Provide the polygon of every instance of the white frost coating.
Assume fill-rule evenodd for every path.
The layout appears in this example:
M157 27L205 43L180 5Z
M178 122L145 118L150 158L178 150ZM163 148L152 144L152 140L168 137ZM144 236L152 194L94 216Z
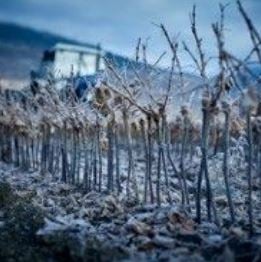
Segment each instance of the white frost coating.
M48 235L56 232L57 231L61 231L70 230L74 229L79 228L82 230L85 229L89 229L89 231L92 227L90 223L82 219L76 219L69 215L65 216L57 216L54 221L47 218L45 218L45 225L42 229L38 230L37 235Z

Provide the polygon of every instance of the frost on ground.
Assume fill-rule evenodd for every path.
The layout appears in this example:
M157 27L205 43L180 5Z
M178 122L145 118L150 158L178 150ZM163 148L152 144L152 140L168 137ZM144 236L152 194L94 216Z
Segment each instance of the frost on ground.
M255 208L255 222L256 234L249 240L247 232L247 222L244 197L238 195L241 191L244 177L239 175L233 179L233 193L237 207L238 223L232 226L226 225L227 205L226 198L222 190L214 190L221 193L215 198L222 220L222 225L219 229L216 224L204 221L200 225L196 224L192 218L176 204L165 204L160 207L153 205L127 205L123 197L114 195L94 192L86 193L71 185L65 184L49 174L42 175L38 172L24 173L16 168L1 164L2 172L0 176L1 185L0 200L1 209L0 218L1 233L0 238L0 256L4 259L14 259L22 261L36 259L36 261L61 261L65 258L74 261L160 261L204 261L208 260L217 261L258 261L261 257L261 214L258 208L258 195L256 189L253 201ZM218 162L218 158L211 162L210 169L214 177ZM213 186L218 188L219 183L217 179ZM190 195L193 202L193 191Z

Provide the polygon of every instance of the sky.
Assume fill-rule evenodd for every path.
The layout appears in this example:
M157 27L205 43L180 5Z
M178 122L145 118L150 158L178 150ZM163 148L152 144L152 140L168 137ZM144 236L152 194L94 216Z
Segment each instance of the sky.
M189 45L193 44L190 29L189 13L191 12L193 4L197 5L197 21L199 32L203 39L203 46L209 56L215 56L216 44L214 36L211 28L211 23L216 22L219 18L219 3L229 3L226 13L226 47L237 55L243 58L251 47L251 43L244 23L237 10L235 0L106 0L5 0L0 0L0 21L6 21L13 22L58 34L93 44L100 43L103 48L130 57L134 57L137 40L140 37L147 42L148 48L148 56L151 63L163 52L169 50L162 33L155 24L163 23L168 29L171 35L181 41L186 41ZM253 20L257 28L261 29L261 0L242 0L242 3ZM185 66L190 67L190 63L185 53L181 50L181 60ZM166 64L170 61L170 56L163 59Z

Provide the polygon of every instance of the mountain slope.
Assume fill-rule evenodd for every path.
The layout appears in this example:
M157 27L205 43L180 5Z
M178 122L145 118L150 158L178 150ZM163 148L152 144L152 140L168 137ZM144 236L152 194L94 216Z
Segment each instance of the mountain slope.
M37 68L41 59L43 51L51 47L56 43L61 41L67 43L71 43L80 44L91 47L95 45L81 43L73 40L69 39L56 35L44 32L39 31L29 28L15 24L0 22L0 78L7 80L13 80L24 81L28 79L30 74L30 71Z

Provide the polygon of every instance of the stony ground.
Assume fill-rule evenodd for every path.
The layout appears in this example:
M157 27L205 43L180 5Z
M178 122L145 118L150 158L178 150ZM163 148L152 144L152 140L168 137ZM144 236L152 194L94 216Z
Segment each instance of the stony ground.
M237 224L232 226L226 223L226 215L222 216L222 225L219 229L215 224L204 221L201 225L197 225L192 218L175 204L158 207L151 205L126 205L122 197L93 192L87 193L61 182L49 175L42 176L37 172L24 173L14 168L1 164L0 187L0 261L261 261L261 213L255 213L255 224L256 234L250 239L247 232L247 220L242 199L237 199L238 206L242 201L242 212ZM227 213L226 201L219 196L216 200L220 212Z

